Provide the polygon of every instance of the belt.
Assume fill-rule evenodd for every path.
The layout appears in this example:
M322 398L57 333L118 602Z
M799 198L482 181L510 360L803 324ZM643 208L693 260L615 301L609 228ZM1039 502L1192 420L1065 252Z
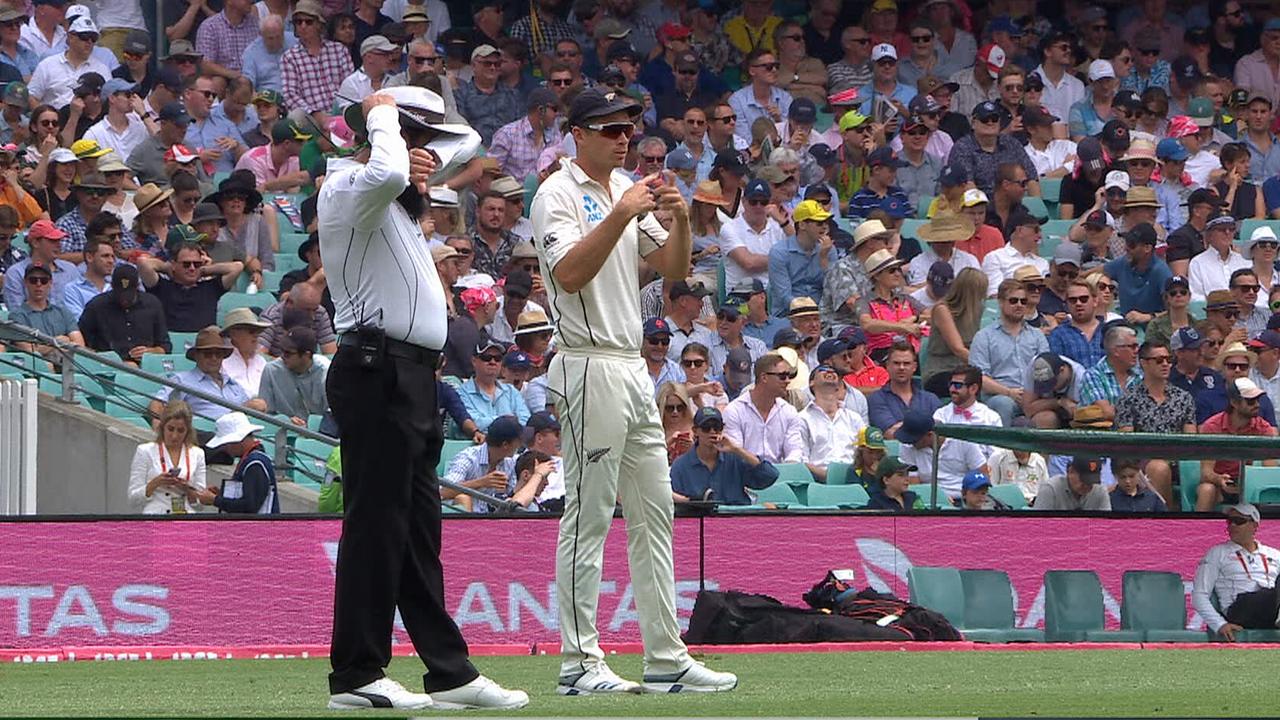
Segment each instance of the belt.
M441 355L441 351L385 337L385 351L387 355L434 367L438 364ZM339 340L339 347L359 348L360 344L357 333L344 333Z

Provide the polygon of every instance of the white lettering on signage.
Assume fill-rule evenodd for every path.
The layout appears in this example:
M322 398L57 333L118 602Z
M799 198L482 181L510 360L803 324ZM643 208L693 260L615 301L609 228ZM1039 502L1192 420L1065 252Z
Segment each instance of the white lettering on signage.
M171 620L169 612L156 601L167 601L169 590L162 586L139 584L128 584L119 587L112 593L110 625L87 587L82 585L70 585L58 595L52 585L36 586L0 586L0 601L15 600L11 627L17 637L27 637L33 634L33 611L38 609L34 601L58 599L41 632L44 637L55 637L67 630L85 627L100 637L111 633L130 636L157 635L167 631ZM8 624L3 614L5 608L0 604L0 623Z

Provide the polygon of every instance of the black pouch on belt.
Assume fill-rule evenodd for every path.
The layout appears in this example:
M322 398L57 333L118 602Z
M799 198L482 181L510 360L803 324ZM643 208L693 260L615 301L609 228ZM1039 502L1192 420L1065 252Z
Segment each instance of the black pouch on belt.
M358 352L358 363L360 367L368 369L381 369L386 353L386 335L383 329L372 326L357 326L356 331L358 342L357 348Z

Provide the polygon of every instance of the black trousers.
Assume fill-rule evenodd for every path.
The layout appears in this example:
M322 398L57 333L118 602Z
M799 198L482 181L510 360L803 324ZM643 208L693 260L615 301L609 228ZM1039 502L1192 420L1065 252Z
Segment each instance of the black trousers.
M1280 591L1276 588L1267 588L1239 595L1223 615L1228 621L1247 629L1276 629L1277 614L1280 613Z
M327 376L327 395L340 430L345 511L336 567L334 620L329 683L331 693L348 691L383 677L390 660L394 613L397 606L411 641L428 670L423 683L427 692L449 689L469 682L478 676L461 633L446 608L441 560L441 503L436 468L444 441L437 408L434 367L387 355L377 370L358 366L356 349L341 347Z

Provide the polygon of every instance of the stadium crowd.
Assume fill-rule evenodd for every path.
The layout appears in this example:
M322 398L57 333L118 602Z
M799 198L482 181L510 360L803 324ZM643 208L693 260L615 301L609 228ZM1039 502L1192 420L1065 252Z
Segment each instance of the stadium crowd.
M1265 219L1280 218L1280 21L1238 3L1148 0L1119 7L1069 3L1047 16L1033 1L751 0L474 0L468 17L439 0L283 0L165 3L167 27L150 29L139 0L100 0L93 9L56 0L0 5L0 270L8 319L142 366L147 355L182 356L192 364L172 376L186 386L302 424L325 413L326 358L337 346L313 199L331 158L350 154L356 141L343 110L382 88L415 83L441 95L444 121L468 124L481 135L484 152L431 192L420 223L448 296L449 332L437 383L452 437L475 443L451 460L444 477L543 510L563 501L558 422L545 385L556 310L546 302L547 276L525 208L541 182L574 159L576 132L626 132L632 143L625 170L634 180L664 171L692 205L693 275L668 282L643 269L644 356L665 430L676 499L745 504L779 477L777 465L802 463L822 483L834 464L872 494L870 507L907 510L917 503L908 485L933 477L935 424L1275 436L1280 389L1280 239ZM1195 483L1200 510L1239 498L1240 463L1208 459L1191 478L1166 461L1044 456L945 439L937 458L940 489L959 506L999 507L988 488L1013 483L1036 508L1158 511L1178 504L1173 484ZM632 128L562 128L569 105L588 86L628 95L645 110ZM217 420L228 408L166 389L150 405L162 445L170 400L186 400L193 415ZM155 489L139 476L138 501L161 512L184 498L148 500ZM1044 237L1050 213L1065 224L1061 239ZM446 498L480 513L490 508L448 491ZM52 353L52 349L8 339L14 350Z

